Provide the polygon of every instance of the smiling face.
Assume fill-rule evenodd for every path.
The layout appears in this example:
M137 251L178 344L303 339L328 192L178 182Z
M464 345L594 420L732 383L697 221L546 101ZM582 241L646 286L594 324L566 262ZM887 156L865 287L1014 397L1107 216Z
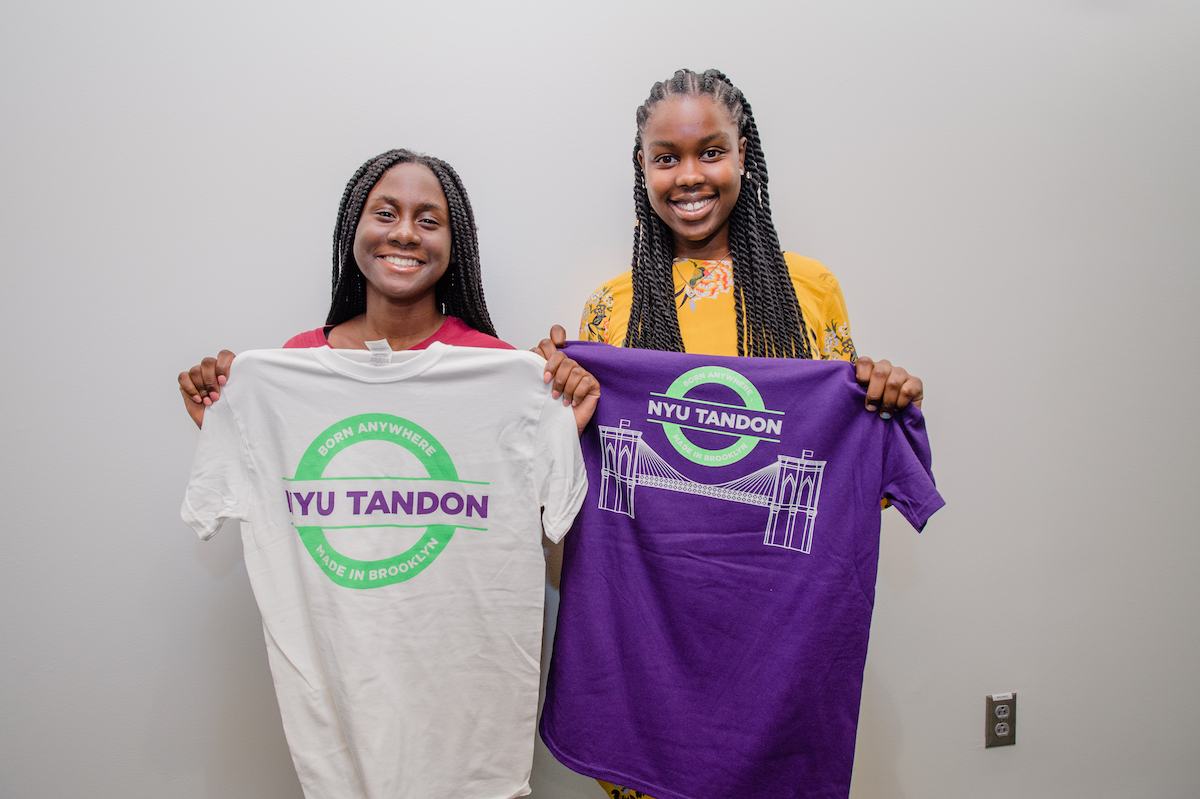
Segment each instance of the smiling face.
M637 157L644 171L649 201L654 211L672 230L676 257L704 259L721 259L729 254L728 231L729 217L740 193L746 142L727 110L707 96L674 96L655 105L642 131L642 148Z
M451 248L451 235L448 205L439 181L428 167L415 163L401 163L389 168L370 191L357 226L353 248L354 260L365 277L368 305L374 300L411 305L434 301L436 284L448 267Z

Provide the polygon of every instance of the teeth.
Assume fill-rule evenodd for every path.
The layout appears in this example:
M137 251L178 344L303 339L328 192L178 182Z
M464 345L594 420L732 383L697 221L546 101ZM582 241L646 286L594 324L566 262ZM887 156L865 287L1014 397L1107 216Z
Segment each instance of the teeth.
M691 212L699 210L711 203L713 198L707 198L703 200L681 203L676 203L680 208L685 211Z
M406 259L395 256L384 256L384 260L393 265L404 267L412 267L419 266L421 262L414 259Z

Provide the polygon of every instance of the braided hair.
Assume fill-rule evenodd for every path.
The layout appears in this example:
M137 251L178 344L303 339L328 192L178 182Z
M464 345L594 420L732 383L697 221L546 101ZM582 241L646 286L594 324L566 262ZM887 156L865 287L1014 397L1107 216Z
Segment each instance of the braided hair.
M656 104L675 96L707 96L726 109L747 143L740 194L729 218L729 242L732 261L738 354L765 357L812 358L806 327L772 219L769 202L767 169L755 120L746 97L720 71L711 69L702 73L681 69L668 81L655 83L647 100L637 110L637 133L633 155L635 174L634 194L636 219L632 260L633 299L624 347L684 352L674 297L674 245L671 229L651 208L647 192L645 174L638 157L642 147L642 134Z
M435 285L435 303L442 313L460 318L472 328L492 336L496 334L487 309L482 287L478 242L473 212L465 189L455 170L443 160L402 149L395 149L381 154L369 160L359 168L347 184L339 206L333 239L332 303L325 325L336 325L366 312L366 279L356 263L353 252L356 230L370 192L386 171L398 163L416 163L428 167L439 182L447 201L450 219L451 243L448 269Z

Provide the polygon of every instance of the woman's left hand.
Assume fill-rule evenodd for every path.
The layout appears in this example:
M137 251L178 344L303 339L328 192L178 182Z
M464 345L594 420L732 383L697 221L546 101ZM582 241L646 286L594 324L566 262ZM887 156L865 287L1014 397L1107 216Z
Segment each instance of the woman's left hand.
M882 419L889 419L895 411L900 410L911 404L919 408L923 397L923 385L920 379L886 360L876 361L866 357L859 357L856 362L856 381L868 391L865 406L867 411L874 412L878 410Z
M566 332L560 325L553 325L548 338L544 339L531 351L546 358L544 383L553 383L552 396L557 399L561 396L564 404L572 407L574 413L578 431L580 435L592 417L600 396L600 386L595 377L559 349L566 344Z

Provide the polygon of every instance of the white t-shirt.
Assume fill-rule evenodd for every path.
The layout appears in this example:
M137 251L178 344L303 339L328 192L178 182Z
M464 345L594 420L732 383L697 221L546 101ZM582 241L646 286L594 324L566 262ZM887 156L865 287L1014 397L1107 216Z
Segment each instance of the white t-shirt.
M426 350L395 353L390 363L371 365L369 352L316 349L253 351L241 354L219 401L207 409L181 516L204 540L216 533L225 518L240 518L247 570L259 606L284 729L307 799L504 799L528 794L538 694L545 575L540 531L557 542L569 527L587 491L573 415L542 382L544 360L532 353L435 345Z

